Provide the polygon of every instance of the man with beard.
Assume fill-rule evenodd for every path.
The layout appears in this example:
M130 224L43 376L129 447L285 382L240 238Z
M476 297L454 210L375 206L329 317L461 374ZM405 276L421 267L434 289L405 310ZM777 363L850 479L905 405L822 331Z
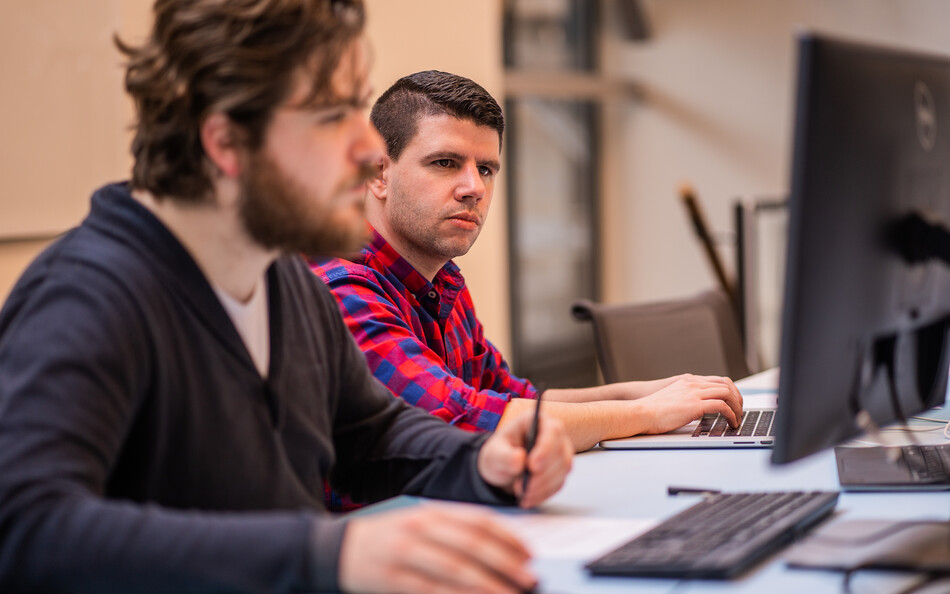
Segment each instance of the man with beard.
M137 110L132 180L98 189L86 219L42 254L21 277L0 314L0 592L305 591L522 591L535 585L524 546L483 511L445 504L351 518L333 518L321 508L324 479L367 502L400 493L531 507L558 490L570 466L570 446L556 419L542 419L535 447L525 454L530 414L487 439L457 430L393 398L370 374L328 291L293 252L336 253L357 247L366 232L361 203L368 166L382 158L382 144L362 113L369 94L360 0L159 0L150 38L139 48L118 44L129 60L125 83ZM531 478L524 492L520 481L527 470Z
M532 407L538 391L527 381L512 375L502 355L485 337L461 273L452 258L468 253L487 217L500 160L504 121L502 111L490 94L468 78L433 70L405 76L380 96L372 110L370 119L382 135L388 151L370 185L366 215L375 230L370 244L352 261L338 259L315 263L314 268L330 286L375 375L397 396L461 428L478 431L495 430ZM561 419L577 451L587 450L602 439L671 431L707 413L721 412L735 427L743 406L741 396L730 378L685 375L654 381L626 382L583 389L549 389L545 394L545 411Z

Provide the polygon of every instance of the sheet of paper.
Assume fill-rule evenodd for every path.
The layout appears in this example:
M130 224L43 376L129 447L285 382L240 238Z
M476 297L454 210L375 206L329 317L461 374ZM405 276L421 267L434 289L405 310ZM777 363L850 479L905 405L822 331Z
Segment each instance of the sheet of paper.
M501 520L518 536L522 539L537 558L587 560L594 559L642 533L656 524L656 520L637 518L609 518L540 514L502 514Z

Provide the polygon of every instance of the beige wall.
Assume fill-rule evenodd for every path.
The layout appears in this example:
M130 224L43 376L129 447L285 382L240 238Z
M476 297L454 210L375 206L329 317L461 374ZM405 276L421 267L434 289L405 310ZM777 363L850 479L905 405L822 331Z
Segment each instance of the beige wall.
M5 89L0 95L0 177L3 198L0 236L21 235L58 231L73 225L86 210L85 199L79 197L122 171L124 138L123 97L118 91L120 80L116 53L110 46L110 36L120 23L117 2L71 2L42 0L28 3L3 2L0 14L0 75Z
M115 31L132 41L140 39L150 24L150 0L34 0L0 3L0 80L5 81L0 103L0 238L55 233L77 224L87 210L89 193L104 182L127 177L130 163L128 154L130 107L122 91L121 57L110 41ZM456 72L477 80L501 99L501 0L480 0L475 10L468 0L368 0L368 34L375 48L376 60L373 81L380 92L399 77L418 70L434 68ZM503 186L481 241L460 263L474 287L473 294L489 335L504 349L508 344L504 206ZM11 245L0 242L0 302L6 295L18 275L43 244L39 242Z
M642 102L610 105L605 158L618 166L605 186L605 293L611 301L652 299L692 292L715 283L675 195L683 180L693 183L716 229L731 230L731 203L739 195L784 194L787 185L794 67L793 34L802 25L857 38L950 53L950 2L935 0L643 0L655 34L645 43L607 43L606 67L614 76L638 82L645 91ZM89 192L100 183L126 176L128 107L121 91L120 57L111 46L111 32L122 31L134 38L147 27L149 0L37 0L0 3L0 139L0 236L57 231L77 222L85 211ZM381 91L399 76L419 69L438 68L473 77L502 99L500 0L368 0L369 34L376 48L375 85ZM506 252L503 191L499 191L490 221L473 252L461 260L489 334L504 349L508 348ZM0 299L36 248L30 245L14 248L0 244Z
M0 77L4 86L0 96L0 279L0 303L4 299L20 272L47 242L4 243L3 239L54 235L76 225L87 211L89 194L102 183L127 177L129 167L128 144L131 107L122 90L121 57L112 44L112 34L118 32L131 39L143 33L149 13L144 0L90 0L76 3L67 0L36 0L26 3L0 2Z

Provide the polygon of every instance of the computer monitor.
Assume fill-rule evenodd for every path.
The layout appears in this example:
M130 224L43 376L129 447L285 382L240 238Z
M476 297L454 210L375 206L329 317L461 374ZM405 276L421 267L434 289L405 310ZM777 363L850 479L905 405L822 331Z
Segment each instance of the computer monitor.
M950 323L950 233L950 59L847 42L811 34L800 36L793 160L789 201L788 245L780 354L780 377L773 463L787 463L839 443L874 425L881 426L939 404L945 399L948 369L948 327Z

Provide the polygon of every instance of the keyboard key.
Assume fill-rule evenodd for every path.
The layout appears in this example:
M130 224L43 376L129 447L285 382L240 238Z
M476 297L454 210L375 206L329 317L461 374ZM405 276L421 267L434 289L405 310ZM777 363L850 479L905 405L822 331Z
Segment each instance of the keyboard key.
M772 436L772 424L774 417L774 411L768 410L770 411L762 411L761 417L753 435L756 436Z
M740 425L737 429L730 427L725 417L717 413L707 414L702 417L691 435L693 437L764 437L773 436L773 430L774 410L752 410L744 412L740 420Z
M936 446L921 446L910 445L901 447L902 457L915 480L936 482L945 481L949 478L941 452L943 448Z

